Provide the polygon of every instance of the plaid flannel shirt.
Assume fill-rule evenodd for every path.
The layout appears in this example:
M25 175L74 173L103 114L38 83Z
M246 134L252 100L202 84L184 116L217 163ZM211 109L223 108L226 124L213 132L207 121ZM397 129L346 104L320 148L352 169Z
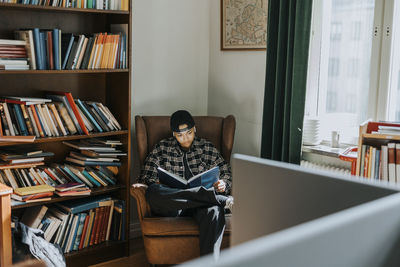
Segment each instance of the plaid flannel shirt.
M175 137L171 137L161 141L156 145L151 153L147 156L138 181L140 183L144 183L148 185L158 182L157 166L185 178L183 158L184 154ZM224 160L219 152L211 142L201 138L195 137L191 146L186 155L189 167L193 175L196 175L218 165L220 170L220 177L226 184L225 194L230 194L231 192L232 178L230 165Z

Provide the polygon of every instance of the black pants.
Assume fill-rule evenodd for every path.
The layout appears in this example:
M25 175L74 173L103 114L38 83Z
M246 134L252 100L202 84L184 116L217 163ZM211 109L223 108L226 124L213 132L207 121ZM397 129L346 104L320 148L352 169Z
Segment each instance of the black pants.
M200 255L205 255L213 252L215 257L219 256L220 247L225 227L225 215L224 208L227 197L220 195L216 195L213 189L206 189L203 187L198 187L184 190L180 189L170 188L166 186L158 184L151 184L146 191L146 198L150 206L153 213L160 216L172 217L181 216L191 216L195 219L199 226L200 251Z

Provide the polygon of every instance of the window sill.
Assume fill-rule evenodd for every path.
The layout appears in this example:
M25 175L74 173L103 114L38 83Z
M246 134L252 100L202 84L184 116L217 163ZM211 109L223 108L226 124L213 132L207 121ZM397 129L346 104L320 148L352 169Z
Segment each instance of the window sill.
M344 161L339 158L339 154L345 150L349 146L345 146L338 148L333 148L329 146L325 145L318 145L314 146L302 146L302 160L308 161L316 164L336 167L351 170L351 162Z
M311 153L327 156L331 157L338 158L340 153L344 151L347 147L333 148L327 145L321 144L322 145L310 146L303 146L302 148L302 152Z

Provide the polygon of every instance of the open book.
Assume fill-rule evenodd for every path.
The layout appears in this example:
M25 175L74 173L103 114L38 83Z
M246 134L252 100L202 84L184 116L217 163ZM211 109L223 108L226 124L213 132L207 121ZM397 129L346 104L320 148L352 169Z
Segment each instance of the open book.
M184 179L184 178L172 173L165 170L159 167L157 169L160 183L161 183L170 187L184 189L196 187L203 186L208 189L212 187L214 183L218 181L219 177L219 167L217 166L206 171L192 177L188 180Z

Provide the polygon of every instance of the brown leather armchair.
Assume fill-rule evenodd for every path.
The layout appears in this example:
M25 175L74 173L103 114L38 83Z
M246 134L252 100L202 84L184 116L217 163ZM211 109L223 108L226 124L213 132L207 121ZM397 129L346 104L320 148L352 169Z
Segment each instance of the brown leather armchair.
M152 264L177 264L194 258L199 257L199 230L197 225L193 219L189 217L154 217L145 198L145 191L147 186L143 184L133 184L130 191L132 196L136 199L138 215L142 230L145 250L148 261ZM205 138L213 143L220 152L226 161L229 162L232 150L235 130L235 119L231 114L225 118L221 117L205 116L194 116L196 127L196 136ZM140 164L143 166L145 159L148 154L159 141L172 135L169 122L170 116L136 116L135 121ZM226 215L226 226L221 247L225 248L229 246L229 238L231 230L230 221L230 216Z

